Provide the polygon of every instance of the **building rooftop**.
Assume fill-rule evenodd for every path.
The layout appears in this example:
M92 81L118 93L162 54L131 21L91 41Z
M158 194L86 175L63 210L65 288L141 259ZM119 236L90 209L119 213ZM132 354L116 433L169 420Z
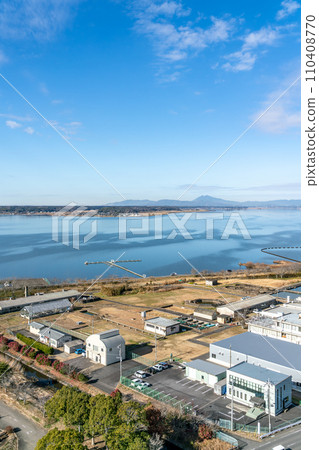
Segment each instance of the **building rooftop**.
M76 340L74 340L66 342L64 345L68 347L72 347L78 345L82 345L85 343L82 340L78 339Z
M38 322L33 321L35 322L31 322L30 325L30 327L40 330L42 328L46 326Z
M217 364L203 360L197 359L186 364L187 367L196 369L212 375L217 375L226 372L226 368Z
M56 330L49 327L42 328L39 335L47 338L51 338L57 340L65 336L66 334Z
M264 303L269 303L273 301L275 304L275 299L272 295L264 294L260 295L241 300L217 307L217 311L221 308L226 308L234 312L246 309L249 309L259 305L262 305Z
M59 300L72 298L73 297L77 297L82 296L80 292L76 290L67 290L65 291L53 292L40 295L36 295L25 297L18 298L13 300L8 300L0 301L0 310L4 310L7 308L12 308L13 306L18 308L26 306L32 304L37 304L46 302Z
M276 384L280 383L286 379L289 378L286 374L282 374L269 369L263 368L259 366L245 362L243 362L227 370L229 372L236 374L247 376L265 383L268 381L272 383L272 384Z
M26 306L22 309L28 313L28 314L35 315L40 312L59 310L61 308L71 308L72 306L71 302L67 299L62 299L64 300L60 300L43 303L37 304L33 304Z
M170 319L160 317L157 317L153 318L145 320L145 323L148 323L162 327L166 327L178 325L180 324L178 321Z
M297 344L248 332L240 334L209 344L212 346L218 346L222 348L229 349L231 345L231 350L277 364L300 371L301 369L301 346Z

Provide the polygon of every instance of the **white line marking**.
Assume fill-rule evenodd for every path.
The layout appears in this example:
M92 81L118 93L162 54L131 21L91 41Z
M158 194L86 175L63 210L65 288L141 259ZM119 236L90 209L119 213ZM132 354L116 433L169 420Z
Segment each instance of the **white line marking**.
M194 391L198 391L206 387L208 385L203 385L201 386Z
M206 390L201 393L204 394L214 389L212 388L210 388Z

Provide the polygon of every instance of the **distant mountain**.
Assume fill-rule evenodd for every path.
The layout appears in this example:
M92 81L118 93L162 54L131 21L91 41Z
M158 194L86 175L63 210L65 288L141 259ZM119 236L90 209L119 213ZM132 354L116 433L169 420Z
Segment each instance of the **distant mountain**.
M166 206L171 207L173 206L180 207L237 207L278 207L301 207L301 200L281 200L259 201L245 201L243 202L231 201L213 197L208 195L203 195L191 201L185 201L168 199L164 199L156 201L146 200L127 200L108 204L105 206L150 206L148 207L157 206Z

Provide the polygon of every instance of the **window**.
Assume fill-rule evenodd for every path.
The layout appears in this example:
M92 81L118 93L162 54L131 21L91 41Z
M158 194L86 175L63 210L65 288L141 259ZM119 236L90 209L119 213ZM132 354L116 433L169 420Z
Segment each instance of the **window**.
M104 350L101 346L101 352L105 351Z
M247 399L247 394L245 392L244 397L246 401Z
M229 393L231 396L231 388L229 388Z
M212 352L211 356L212 358L216 358L216 354L213 354Z
M97 351L96 352L98 351L98 346L94 345L93 346L93 351Z
M242 400L243 396L242 392L240 392L240 393L240 397Z

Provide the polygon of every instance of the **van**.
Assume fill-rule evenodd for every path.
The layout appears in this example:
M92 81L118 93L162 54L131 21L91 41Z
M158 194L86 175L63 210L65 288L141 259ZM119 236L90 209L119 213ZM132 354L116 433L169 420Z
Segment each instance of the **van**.
M272 448L272 450L285 450L285 447L281 445L277 445L277 446Z

